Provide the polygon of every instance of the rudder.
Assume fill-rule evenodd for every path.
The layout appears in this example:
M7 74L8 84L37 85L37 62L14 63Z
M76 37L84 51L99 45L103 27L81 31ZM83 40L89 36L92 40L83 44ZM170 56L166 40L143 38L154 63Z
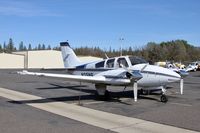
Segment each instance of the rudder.
M60 42L60 44L62 55L65 68L73 68L81 64L80 60L78 58L71 47L70 46L68 42Z

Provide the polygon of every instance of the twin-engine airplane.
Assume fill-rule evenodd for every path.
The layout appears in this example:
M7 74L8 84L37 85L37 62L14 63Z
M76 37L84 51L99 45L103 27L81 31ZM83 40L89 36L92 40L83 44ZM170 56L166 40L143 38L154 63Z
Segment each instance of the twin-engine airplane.
M18 73L26 75L33 75L51 77L64 78L70 80L82 82L86 82L95 84L95 87L97 91L97 94L104 97L108 96L107 86L133 86L134 96L134 100L137 101L138 89L142 90L157 89L162 91L160 98L161 102L166 102L169 100L165 94L166 90L166 85L171 84L169 83L180 81L180 91L183 95L183 78L179 74L168 69L153 65L149 65L146 61L142 59L137 57L123 56L112 58L105 59L101 61L92 62L88 63L83 63L79 60L70 46L68 42L62 42L60 43L64 64L66 69L67 74L42 73L34 72L23 71Z

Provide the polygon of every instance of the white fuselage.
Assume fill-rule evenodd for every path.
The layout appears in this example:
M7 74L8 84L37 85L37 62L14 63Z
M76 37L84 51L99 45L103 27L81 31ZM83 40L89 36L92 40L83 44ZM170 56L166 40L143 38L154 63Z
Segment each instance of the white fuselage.
M155 87L164 86L170 83L178 81L181 79L181 76L177 73L168 69L152 65L147 65L144 70L140 71L143 77L144 78L142 78L138 81L138 85L141 87ZM146 65L144 64L137 64L139 65L135 65L131 67L134 70L140 70Z
M138 86L141 87L155 87L164 86L172 82L175 82L180 80L181 78L181 76L177 73L170 70L166 68L163 68L158 66L146 64L137 64L135 65L130 65L130 66L126 68L127 69L130 71L137 70L140 72L143 77L138 81ZM89 64L83 69L76 69L70 72L70 73L74 75L91 76L99 75L106 76L108 79L110 74L111 76L112 74L112 79L111 77L110 82L113 85L129 85L130 84L130 80L126 78L120 78L118 79L117 77L113 80L113 75L115 75L115 67L113 68L94 68L94 66L90 64ZM108 70L112 70L114 71L106 72ZM117 69L116 74L116 75L119 73ZM122 72L123 70L125 71L125 69L123 69L122 67ZM91 68L87 66L92 66ZM122 79L123 80L122 84L121 83ZM127 80L127 82L123 82L126 80ZM109 82L108 83L109 85ZM116 84L113 84L114 83Z

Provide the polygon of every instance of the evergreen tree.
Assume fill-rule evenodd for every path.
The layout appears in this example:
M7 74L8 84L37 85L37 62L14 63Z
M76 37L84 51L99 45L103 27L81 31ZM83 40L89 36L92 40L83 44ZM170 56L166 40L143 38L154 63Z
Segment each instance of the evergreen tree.
M60 47L57 46L53 48L53 50L57 50L60 51L61 50Z
M42 49L41 44L38 44L38 45L37 49L40 50Z
M28 50L32 50L32 47L30 43L28 46Z
M27 49L25 45L23 48L23 51L26 51Z
M49 44L47 49L50 50L51 50L51 46Z
M12 38L11 39L10 37L9 42L7 46L7 52L10 53L13 51L14 51L15 47L14 49L14 44Z
M3 52L6 52L7 51L7 47L6 42L4 42L3 47Z
M46 49L45 46L45 44L42 44L42 48L40 49L45 50Z
M21 41L19 45L19 51L23 51L24 49L23 41Z
M0 43L0 53L4 52L3 51L2 45Z

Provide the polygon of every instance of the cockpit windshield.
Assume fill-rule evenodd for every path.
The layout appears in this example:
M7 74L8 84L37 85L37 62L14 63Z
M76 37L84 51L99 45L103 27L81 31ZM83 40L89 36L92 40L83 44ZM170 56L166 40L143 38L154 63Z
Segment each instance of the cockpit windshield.
M134 57L129 57L131 64L134 65L138 64L149 63L147 61L139 57L132 56Z

